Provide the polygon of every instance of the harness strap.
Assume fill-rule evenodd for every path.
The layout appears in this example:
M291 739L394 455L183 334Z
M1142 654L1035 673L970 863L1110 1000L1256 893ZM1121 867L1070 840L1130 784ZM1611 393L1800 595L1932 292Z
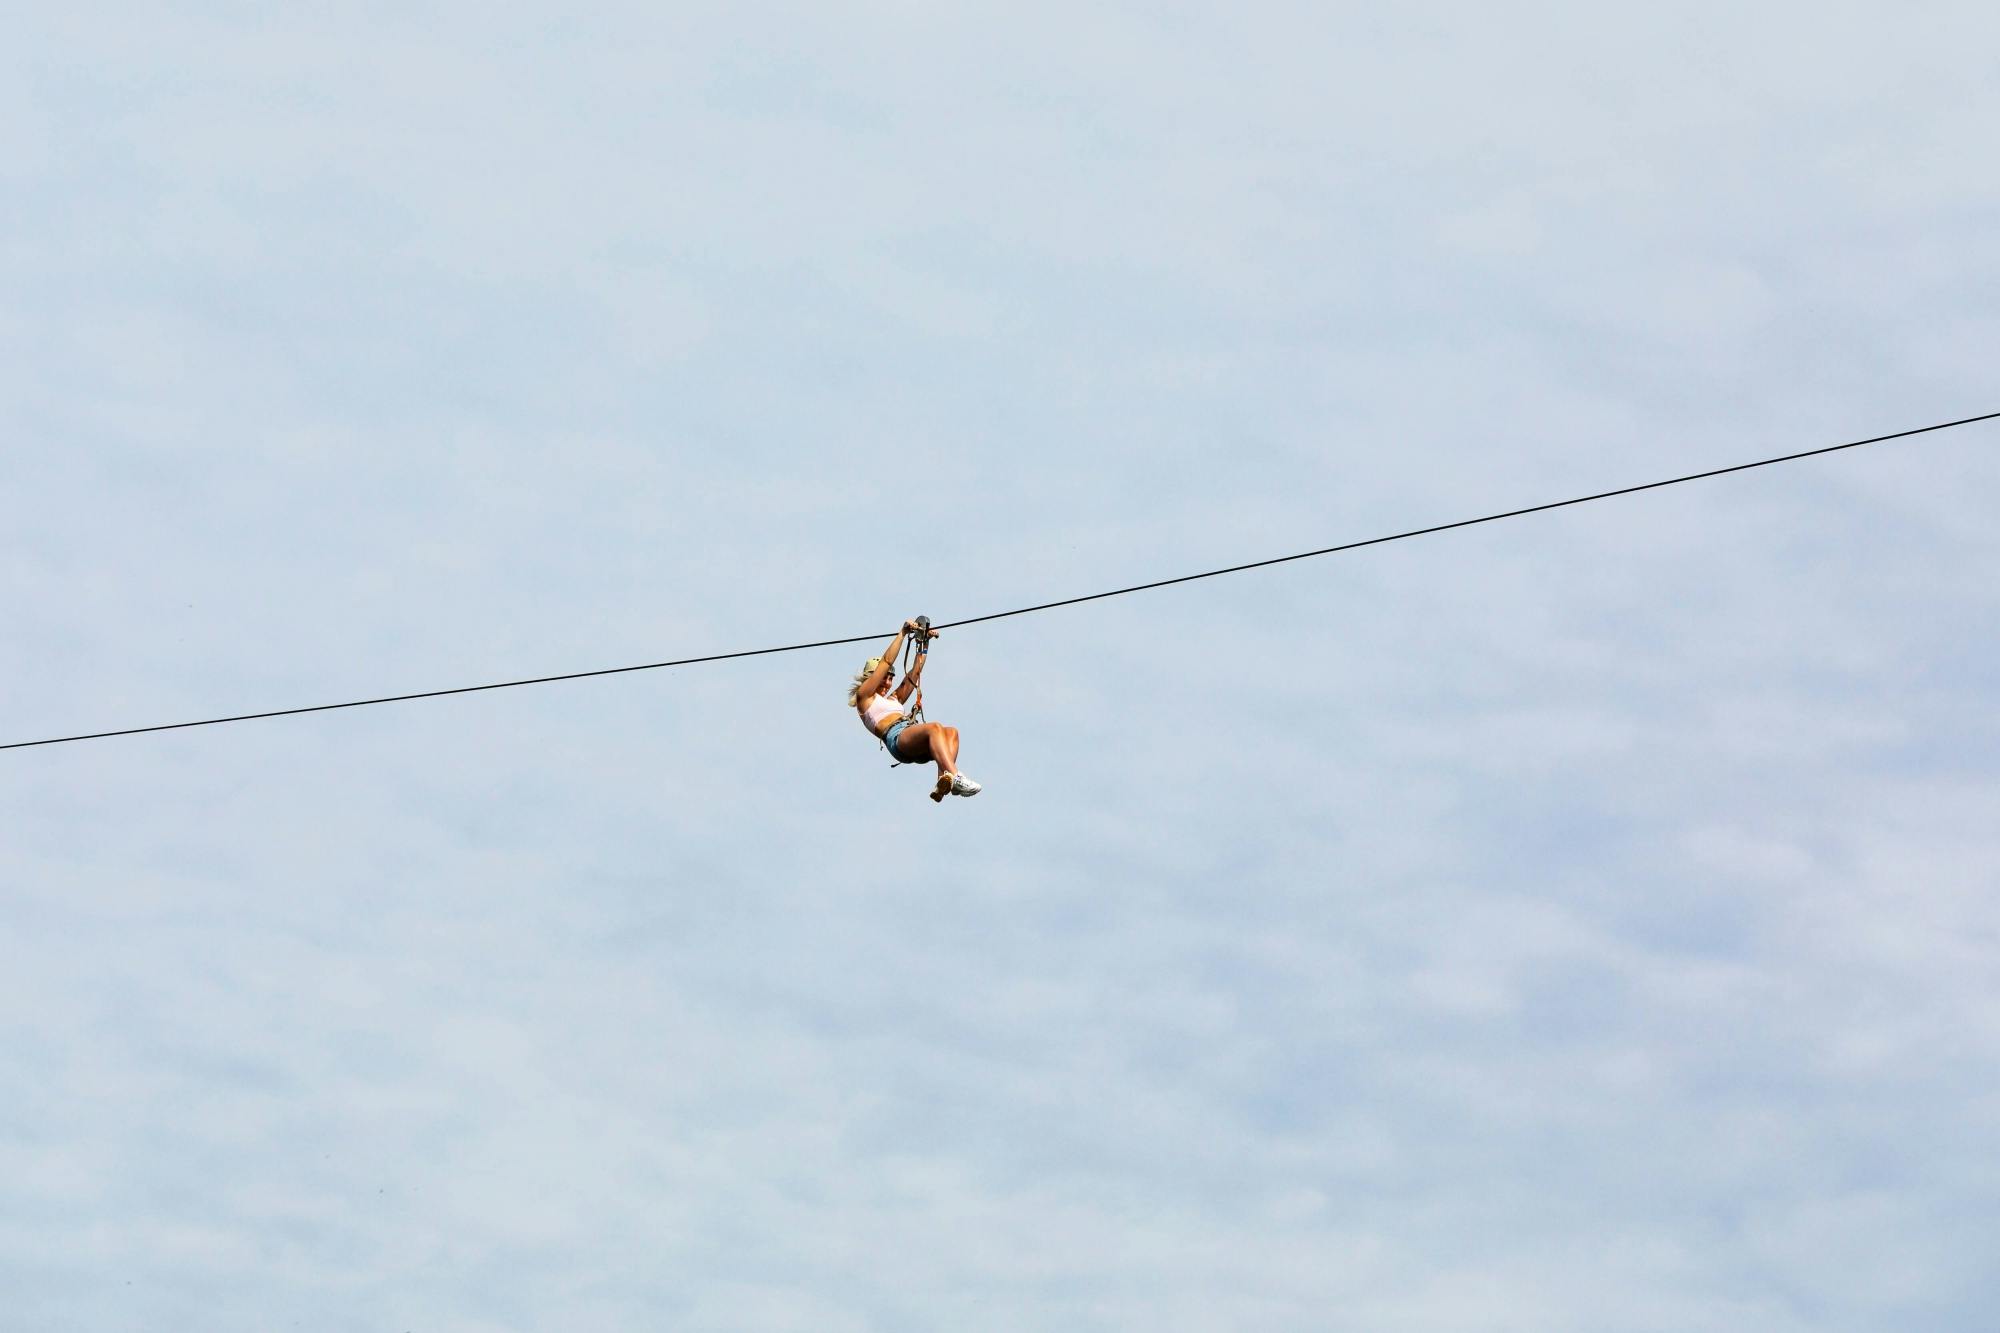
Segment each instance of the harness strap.
M905 680L910 679L910 672L917 655L926 654L931 637L929 616L920 615L915 618L916 631L905 641L901 669ZM920 684L913 694L903 715L903 722L909 725L922 725L924 721L922 688ZM877 738L890 758L892 767L909 766L900 760L884 735Z
M927 616L921 615L915 618L916 632L905 642L903 656L903 673L905 680L909 679L911 669L918 655L926 654L931 636L929 630L930 622ZM922 702L922 691L920 683L910 702L911 706L906 714L914 723L921 724L924 720Z

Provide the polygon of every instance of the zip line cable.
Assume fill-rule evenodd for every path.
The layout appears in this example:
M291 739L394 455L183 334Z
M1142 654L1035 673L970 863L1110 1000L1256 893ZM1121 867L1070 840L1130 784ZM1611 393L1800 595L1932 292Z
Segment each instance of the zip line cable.
M2000 418L2000 411L1705 471L1352 542L1288 555L1000 612L939 625L937 629L974 624L1312 558L1463 528L1788 462Z
M938 624L936 630L972 625L1409 539L1794 461L2000 418L1998 411L1665 479L1281 556ZM338 710L707 663L875 641L889 636L876 633L601 669L164 724L160 724L1 744L1 751Z

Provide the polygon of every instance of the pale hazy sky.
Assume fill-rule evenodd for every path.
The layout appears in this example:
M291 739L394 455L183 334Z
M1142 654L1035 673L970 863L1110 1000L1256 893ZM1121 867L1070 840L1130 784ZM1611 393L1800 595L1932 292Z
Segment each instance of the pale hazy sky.
M926 695L987 793L936 808L841 706L861 651L847 649L0 755L0 1329L29 1331L1200 1330L1986 1330L2000 1296L2000 429L1987 426L948 635ZM616 665L957 618L2000 408L2000 192L1992 173L2000 22L1989 5L1059 6L119 6L22 10L0 55L0 741Z

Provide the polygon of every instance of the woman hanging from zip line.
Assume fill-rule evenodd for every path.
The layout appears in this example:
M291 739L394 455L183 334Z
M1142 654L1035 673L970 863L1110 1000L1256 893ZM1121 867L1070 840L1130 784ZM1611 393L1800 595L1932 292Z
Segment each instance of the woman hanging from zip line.
M928 641L938 633L929 630L928 622L906 621L883 655L867 659L851 686L846 697L870 732L885 746L894 761L912 765L935 762L939 774L930 799L940 803L947 794L971 798L982 786L956 770L960 735L956 728L911 717L921 709L920 679L927 656ZM915 635L915 658L903 683L892 691L898 657L908 637ZM913 693L919 700L914 708L908 704Z

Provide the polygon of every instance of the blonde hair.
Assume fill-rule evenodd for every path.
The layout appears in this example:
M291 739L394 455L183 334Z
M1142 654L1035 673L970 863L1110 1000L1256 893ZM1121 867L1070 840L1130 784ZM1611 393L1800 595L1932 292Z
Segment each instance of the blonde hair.
M858 704L859 690L862 684L884 664L884 659L877 657L871 657L864 663L860 672L856 675L847 692L847 702L850 707Z

